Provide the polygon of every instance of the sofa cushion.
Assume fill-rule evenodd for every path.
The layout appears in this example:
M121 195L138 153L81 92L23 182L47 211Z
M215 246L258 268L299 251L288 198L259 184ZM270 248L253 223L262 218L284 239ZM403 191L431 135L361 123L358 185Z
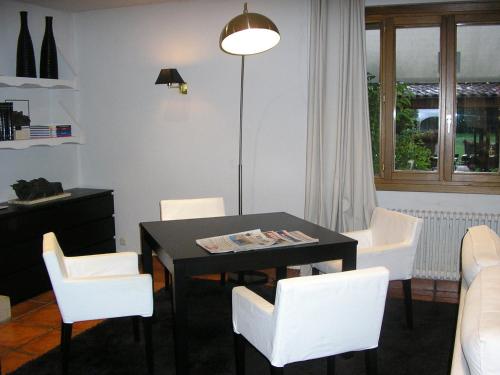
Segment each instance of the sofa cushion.
M500 239L495 232L485 225L482 225L469 228L463 240L462 247L462 265L463 277L468 286L471 284L476 276L482 268L491 266L500 265Z
M461 341L463 352L472 375L479 375L500 374L500 266L495 266L484 268L476 277L469 289L465 298L465 303L462 317L461 332Z

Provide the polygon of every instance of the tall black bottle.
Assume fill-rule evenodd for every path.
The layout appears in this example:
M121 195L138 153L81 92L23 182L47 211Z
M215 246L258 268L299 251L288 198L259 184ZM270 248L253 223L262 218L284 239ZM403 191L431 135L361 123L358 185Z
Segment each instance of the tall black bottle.
M52 22L52 17L46 16L46 27L41 49L40 64L40 78L45 78L58 79L58 69L57 52L56 45L53 33Z
M16 71L16 76L21 77L31 77L36 78L36 70L34 52L32 40L29 31L28 26L27 11L20 11L21 22L21 26L19 35L18 40L17 52Z

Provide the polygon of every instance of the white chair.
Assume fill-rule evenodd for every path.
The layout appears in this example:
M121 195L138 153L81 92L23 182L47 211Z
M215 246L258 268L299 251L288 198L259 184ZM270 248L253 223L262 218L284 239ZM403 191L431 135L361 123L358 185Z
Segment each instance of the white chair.
M224 201L222 197L212 197L208 198L185 199L167 200L160 200L160 217L162 221L175 220L189 219L225 216L225 212ZM171 276L167 268L164 268L165 272L165 289L167 290L169 285L171 282ZM225 273L221 273L221 284L225 284Z
M212 197L208 198L185 199L167 200L160 200L160 215L162 221L173 220L192 219L197 218L218 217L225 216L225 212L224 201L222 197Z
M245 371L244 355L245 349L245 339L270 361L272 374L283 374L283 369L286 364L307 360L328 357L327 367L329 375L334 373L334 355L355 351L366 351L367 370L371 374L377 374L377 350L383 315L388 284L389 272L384 266L369 269L350 271L334 274L300 277L280 280L277 285L275 306L242 285L232 290L233 319L233 328L235 335L237 375L243 375Z
M408 215L378 207L373 212L369 228L365 230L343 233L345 235L358 241L357 252L357 269L379 266L383 266L389 269L390 275L390 280L402 280L405 300L407 324L411 329L413 325L411 282L414 261L423 221L424 220ZM325 273L342 272L342 261L328 261L314 264L312 269Z
M130 316L134 317L134 330L137 334L137 317L141 316L143 321L147 362L149 373L153 374L152 334L151 319L153 312L153 290L151 274L139 274L138 265L138 255L134 252L126 252L76 257L65 257L56 238L55 234L51 232L43 235L43 258L50 278L62 319L61 334L62 364L63 374L67 374L72 328L74 322L90 320Z

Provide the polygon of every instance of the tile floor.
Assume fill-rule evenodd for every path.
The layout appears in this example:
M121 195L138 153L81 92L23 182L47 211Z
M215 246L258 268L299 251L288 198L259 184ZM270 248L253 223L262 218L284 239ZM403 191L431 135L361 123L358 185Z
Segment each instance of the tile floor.
M1 375L11 372L25 363L38 357L59 345L60 337L60 316L53 292L49 291L31 299L18 304L12 307L12 318L10 322L0 324L0 351ZM412 283L413 295L414 299L452 303L458 303L458 283L454 282L416 279ZM155 260L154 264L155 272L154 289L158 290L164 286L164 273L160 264ZM73 337L100 323L100 321L74 323ZM390 284L389 295L396 298L402 298L402 290L401 283L395 282ZM270 270L267 273L271 283L274 282L274 272ZM295 276L299 273L294 270L289 270L289 277ZM219 275L212 275L206 277L218 279Z

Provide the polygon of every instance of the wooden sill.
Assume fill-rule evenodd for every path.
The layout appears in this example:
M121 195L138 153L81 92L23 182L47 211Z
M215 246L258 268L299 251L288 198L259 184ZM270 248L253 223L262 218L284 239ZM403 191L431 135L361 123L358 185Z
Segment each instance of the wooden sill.
M376 189L380 191L399 191L422 192L454 193L483 194L495 195L500 194L500 184L487 183L479 184L460 182L423 181L407 180L403 181L399 180L394 180L389 182L376 178L375 181Z

